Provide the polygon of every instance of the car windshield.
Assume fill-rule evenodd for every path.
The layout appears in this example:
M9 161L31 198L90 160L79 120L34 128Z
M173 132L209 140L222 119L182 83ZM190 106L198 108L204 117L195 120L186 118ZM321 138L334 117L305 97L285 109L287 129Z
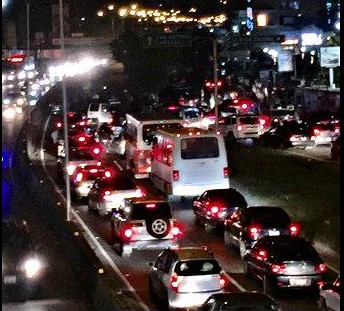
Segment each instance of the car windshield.
M158 217L167 219L171 219L172 217L170 207L168 203L137 203L133 205L133 207L131 217L131 219L136 220L141 220L154 219Z
M217 138L213 137L199 137L195 138L187 138L181 140L181 155L182 159L187 159L208 158L212 158L219 157L219 147Z
M177 275L181 276L185 276L206 275L218 274L222 271L217 261L212 259L198 259L196 260L184 260L177 262L174 271Z

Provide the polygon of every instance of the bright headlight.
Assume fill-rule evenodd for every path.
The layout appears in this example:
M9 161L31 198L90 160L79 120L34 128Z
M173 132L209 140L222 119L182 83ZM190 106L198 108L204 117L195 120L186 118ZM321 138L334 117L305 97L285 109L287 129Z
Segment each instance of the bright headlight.
M32 258L27 260L26 261L24 264L24 269L26 277L31 278L36 278L39 273L41 268L41 264L39 260L36 258Z
M26 78L26 74L25 71L21 71L18 75L18 79L22 80Z
M15 118L16 114L16 112L14 108L12 107L10 107L3 111L3 117L6 119L10 120Z
M9 76L7 77L9 81L13 81L15 78L16 77L12 74L9 74L11 75L7 75Z
M17 105L24 105L25 103L24 99L22 98L18 98L17 101Z
M3 104L5 105L9 105L11 101L9 98L5 98L4 100L3 98Z

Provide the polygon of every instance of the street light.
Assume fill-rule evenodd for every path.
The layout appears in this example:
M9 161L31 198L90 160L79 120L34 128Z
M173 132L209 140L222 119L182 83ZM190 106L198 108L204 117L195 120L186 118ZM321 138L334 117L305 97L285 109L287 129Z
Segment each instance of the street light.
M27 39L27 57L31 56L30 55L30 0L26 0L26 21Z

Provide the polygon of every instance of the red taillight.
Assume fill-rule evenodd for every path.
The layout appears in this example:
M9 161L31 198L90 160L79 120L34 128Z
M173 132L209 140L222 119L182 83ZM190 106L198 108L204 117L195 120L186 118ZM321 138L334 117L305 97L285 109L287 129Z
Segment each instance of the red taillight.
M178 288L181 281L181 277L180 277L175 273L173 273L171 277L171 281L170 286L171 284L171 289L176 292L178 292Z
M77 174L75 178L75 182L78 182L82 181L83 176L83 172L82 174L81 172Z
M181 231L179 227L175 226L174 226L171 231L173 235L173 236L177 236L182 233L181 232Z
M141 190L143 189L137 188L135 192L136 193L136 197L143 197L144 196L144 192Z
M128 228L124 231L124 235L126 238L130 238L132 235L133 234L132 229Z
M272 264L271 267L271 272L275 274L284 274L286 271L286 265L284 264Z
M243 125L239 124L237 126L237 131L239 132L243 130Z
M96 155L100 155L101 151L101 148L97 146L96 146L91 149L93 154Z
M320 263L322 264L317 264L315 267L315 271L318 273L323 273L327 272L328 268L326 264L324 263Z
M104 191L102 196L104 200L110 200L111 191L107 190L105 191Z
M314 135L317 136L320 134L320 130L316 128L313 130Z
M224 169L223 167L223 174L224 178L229 178L230 172L229 167L225 167Z
M211 210L211 213L215 214L219 212L219 207L215 206L212 206L210 210Z
M80 121L79 124L80 126L84 126L86 123L86 121Z
M267 258L267 251L263 250L261 250L257 252L256 256L257 260L265 261Z
M254 239L254 240L258 239L258 235L260 227L256 225L251 225L250 227L249 225L247 232L249 236L250 239Z
M219 284L221 289L223 289L227 286L228 280L224 275L220 275L219 278Z
M82 136L80 136L79 138L78 136L78 141L81 142L85 142L86 141L86 137Z
M179 181L180 177L179 172L179 170L173 170L173 181Z
M62 122L56 122L55 125L56 128L62 128Z
M211 83L210 82L206 82L206 86L209 87L211 87Z
M219 119L218 123L221 124L225 124L226 120L224 119Z
M244 110L248 108L248 105L246 104L242 104L241 108L242 106L242 110L243 108Z
M299 235L301 228L299 224L294 223L292 224L291 224L289 228L290 232L290 233L292 236L296 236Z

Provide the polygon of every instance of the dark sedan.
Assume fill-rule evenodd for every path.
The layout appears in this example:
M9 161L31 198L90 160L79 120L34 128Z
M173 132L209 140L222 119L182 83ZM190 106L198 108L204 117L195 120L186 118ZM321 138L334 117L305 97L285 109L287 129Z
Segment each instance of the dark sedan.
M303 238L292 236L267 236L258 240L251 249L247 250L244 259L244 273L262 281L264 292L272 293L278 288L293 288L302 289L309 288L314 290L314 292L318 292L319 286L324 280L324 276L329 269L310 242Z
M14 299L24 300L36 298L42 285L44 273L46 268L43 259L38 252L37 247L33 243L25 221L23 222L19 222L12 220L2 220L2 287L3 301L6 301Z
M199 224L204 225L206 231L208 232L215 228L222 228L225 218L231 213L238 207L243 208L247 208L247 203L245 198L240 192L233 188L227 189L220 189L208 190L206 191L196 199L193 202L193 209L196 223Z
M224 223L224 240L226 245L232 247L239 248L241 257L243 257L247 249L251 248L254 243L259 239L265 236L296 235L298 235L300 231L300 225L297 223L293 223L290 217L285 210L279 207L267 206L252 206L243 209L239 209L234 213L227 217Z
M276 125L260 136L259 141L259 145L275 148L305 147L312 144L310 134L309 126L304 123L300 123L297 121L293 120L291 121L286 121L281 124Z
M230 311L282 311L282 309L274 299L268 295L264 293L260 292L253 292L247 291L245 292L233 292L214 294L209 297L197 311L209 311L213 310Z

